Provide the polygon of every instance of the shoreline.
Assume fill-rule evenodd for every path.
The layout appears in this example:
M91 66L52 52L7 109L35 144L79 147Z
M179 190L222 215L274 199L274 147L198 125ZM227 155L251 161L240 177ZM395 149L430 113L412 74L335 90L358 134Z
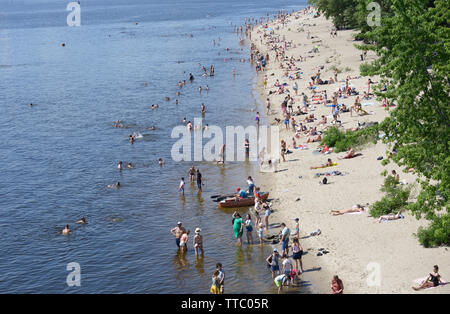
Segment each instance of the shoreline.
M444 279L448 281L450 277L450 253L446 247L426 249L421 246L414 235L418 227L428 224L424 219L417 220L407 212L404 219L379 223L367 213L332 216L329 211L350 208L355 204L372 204L384 196L380 189L384 179L381 175L382 170L401 172L401 179L414 184L415 175L403 172L393 163L383 167L376 157L384 155L388 147L381 143L366 145L357 149L356 153L362 153L361 157L345 160L337 160L338 154L334 153L327 155L313 153L320 143L306 143L307 136L302 135L296 142L308 146L308 150L293 150L292 154L286 155L286 162L280 162L277 173L258 173L257 182L262 189L270 192L275 211L270 218L270 224L285 222L292 231L295 217L300 218L300 232L302 238L314 230L321 229L322 235L299 240L307 254L302 258L305 270L320 267L320 271L308 271L300 278L313 283L311 293L330 293L331 277L336 274L344 281L345 293L412 293L413 280L426 276L435 264L439 265ZM312 95L307 84L320 66L324 80L334 76L332 65L341 70L338 76L338 83L317 86L321 90L327 90L329 100L337 88L345 84L345 77L351 76L350 84L360 91L361 103L369 103L365 109L371 114L360 116L343 112L339 117L345 129L357 127L357 122L381 122L388 114L377 99L362 100L362 94L367 88L368 77L360 77L361 52L353 46L352 35L354 30L338 31L336 37L331 36L332 23L323 17L313 18L312 11L304 16L301 10L290 15L283 27L278 19L268 24L273 30L274 38L280 38L279 46L284 38L293 45L286 49L286 57L294 57L296 67L301 67L301 79L291 80L283 75L285 70L280 68L279 62L275 62L275 55L262 38L261 25L253 28L250 42L264 55L268 52L270 57L265 70L257 73L257 89L266 113L265 100L269 96L271 104L271 114L267 116L269 124L274 124L276 118L283 119L279 105L288 93L268 95L269 90L276 90L273 86L276 80L287 87L295 100L294 109L303 105L300 96L303 91L310 100ZM330 184L320 186L319 179L313 174L339 170L347 175L327 177ZM312 124L316 125L322 115L328 116L327 125L329 125L331 109L321 104L313 104L317 108L312 112L318 119ZM328 157L339 164L335 167L326 169L310 170L310 166L323 164ZM284 125L280 123L280 136L289 146L294 133L283 129ZM419 293L450 293L450 284L436 289L427 289ZM353 104L355 96L337 100L349 107ZM319 247L331 251L328 255L316 256ZM295 80L298 84L298 97L291 88ZM377 57L369 52L364 62L373 60ZM267 88L263 87L263 79L267 74ZM319 53L310 53L314 46L318 47ZM295 116L296 122L307 116ZM306 57L306 61L298 61L299 56ZM374 82L380 81L378 77L371 77ZM323 126L317 126L319 132Z

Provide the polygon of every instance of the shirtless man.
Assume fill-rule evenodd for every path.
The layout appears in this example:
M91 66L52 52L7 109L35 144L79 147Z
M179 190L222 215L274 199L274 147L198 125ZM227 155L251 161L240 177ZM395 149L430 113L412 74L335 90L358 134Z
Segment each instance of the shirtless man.
M186 231L184 227L182 227L182 222L178 222L176 227L170 230L170 233L175 236L176 243L178 248L180 247L180 239L183 233L187 232Z

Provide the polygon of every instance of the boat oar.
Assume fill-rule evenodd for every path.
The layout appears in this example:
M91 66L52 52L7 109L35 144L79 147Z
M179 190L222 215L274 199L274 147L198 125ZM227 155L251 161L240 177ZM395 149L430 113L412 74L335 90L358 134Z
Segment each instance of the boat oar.
M226 194L224 195L215 195L211 196L212 199L217 198L215 199L219 198L223 198L222 199L227 197L231 197L235 195L233 194Z

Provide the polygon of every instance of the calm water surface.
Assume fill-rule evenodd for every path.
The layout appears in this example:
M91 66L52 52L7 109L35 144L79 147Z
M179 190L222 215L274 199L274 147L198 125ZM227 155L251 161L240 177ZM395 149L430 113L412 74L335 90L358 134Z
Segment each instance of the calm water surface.
M260 16L282 9L302 9L304 1L229 0L225 1L187 1L102 0L82 1L82 27L67 27L66 1L47 0L27 1L0 0L0 122L2 161L0 192L0 293L208 293L215 262L222 262L227 275L227 293L274 293L273 283L263 261L270 252L270 247L248 246L236 247L232 231L230 212L218 210L209 196L245 186L245 178L254 172L250 163L229 163L224 168L208 162L195 163L201 170L206 184L202 195L188 183L184 199L176 192L180 177L186 176L191 163L176 163L170 159L170 150L175 140L170 137L171 130L184 119L199 118L200 104L205 103L207 110L204 122L215 126L254 124L254 110L264 111L254 92L255 74L251 65L237 61L249 56L247 44L241 47L230 23L242 23L245 17ZM192 231L200 226L204 237L205 258L196 259L193 250L181 257L169 232L179 219ZM68 287L66 265L74 261L81 265L81 287ZM177 81L187 79L191 71L197 79L183 89L177 106L174 101ZM198 63L215 66L215 77L202 78ZM135 169L118 172L116 167L119 160L135 163ZM144 136L131 145L126 138L134 131ZM59 234L65 224L70 224L74 232L68 237ZM113 121L121 119L128 129L112 128ZM75 226L74 221L84 215L90 224ZM119 180L123 187L117 191L105 187ZM209 93L197 91L198 85L210 86ZM161 169L156 160L161 157L168 161ZM154 103L161 104L158 110L148 109ZM167 95L173 98L169 103L162 99ZM156 124L156 132L146 129Z

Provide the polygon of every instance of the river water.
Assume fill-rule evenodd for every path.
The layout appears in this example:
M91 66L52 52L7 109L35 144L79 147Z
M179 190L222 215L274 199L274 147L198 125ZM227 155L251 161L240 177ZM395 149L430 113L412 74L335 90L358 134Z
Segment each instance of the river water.
M176 191L181 177L186 177L190 162L176 162L171 159L171 148L176 140L170 137L173 128L186 119L200 118L200 104L205 103L207 111L203 123L221 126L254 124L255 111L265 109L258 101L255 89L256 75L252 65L238 61L249 57L248 43L241 46L231 24L241 24L245 17L257 17L283 9L302 9L304 1L229 0L225 1L196 0L190 1L99 0L81 1L81 27L67 27L66 2L53 0L0 0L0 131L3 136L0 193L0 293L208 293L215 264L221 261L226 272L226 293L272 293L276 291L264 261L271 251L271 246L248 245L238 248L232 233L231 212L219 210L209 196L233 190L238 186L245 187L247 176L255 173L250 162L231 162L222 167L210 162L195 162L202 172L205 183L203 193L199 194L195 186L187 183L185 198ZM168 232L178 221L191 231L200 226L204 239L205 257L196 259L190 241L190 249L184 257L178 253L173 236ZM66 283L67 263L77 262L81 268L81 287L69 287ZM182 89L178 104L174 103L178 80L188 79L189 72L197 78ZM215 76L204 78L198 64L215 66ZM118 160L134 163L135 168L118 172ZM143 135L132 146L126 137L134 131ZM68 223L74 231L68 236L61 235L60 231ZM128 129L112 128L114 120L121 120ZM119 190L105 188L118 180L123 187ZM88 219L88 225L74 224L83 214ZM209 85L210 91L199 93L197 87ZM158 157L167 160L163 168L158 165ZM150 110L151 104L160 104L160 109ZM171 96L171 101L164 101L164 96ZM147 130L155 124L156 130Z

